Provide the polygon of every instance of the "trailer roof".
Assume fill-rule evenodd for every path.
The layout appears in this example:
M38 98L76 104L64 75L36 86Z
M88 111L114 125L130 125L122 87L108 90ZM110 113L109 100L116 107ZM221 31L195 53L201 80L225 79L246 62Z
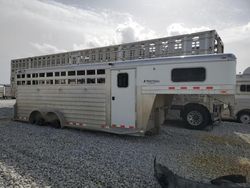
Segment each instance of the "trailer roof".
M71 54L80 52L86 50L91 50L102 49L115 47L131 45L135 45L141 43L151 42L155 42L156 40L160 41L161 40L168 40L172 38L181 38L187 36L198 36L201 34L210 33L210 32L217 36L220 40L220 42L223 46L223 43L218 34L216 30L206 30L208 31L203 31L191 33L179 35L170 36L158 38L156 38L145 40L137 41L133 42L123 43L112 45L97 47L91 48L79 49L81 50L68 51L51 54L45 54L36 56L24 57L20 58L16 58L12 59L12 61L19 60L23 60L31 58L37 58L47 56L55 56L65 54Z
M125 65L144 65L153 64L170 63L178 63L197 62L201 62L218 61L222 61L229 60L227 61L236 60L236 58L234 54L209 54L207 55L196 55L180 56L164 57L148 59L141 59L137 60L125 61L114 62L113 64L114 66ZM153 61L155 62L152 62Z
M79 64L75 64L60 66L53 67L35 68L26 70L26 72L42 71L47 70L68 69L76 68L78 69L82 67L88 67L103 68L114 67L135 66L139 66L155 64L170 63L168 64L175 63L180 63L195 62L199 62L220 61L225 61L225 60L229 61L236 60L236 58L234 54L209 54L207 55L197 55L179 56L165 57L155 58L141 59L125 61L110 62L98 63Z
M245 69L243 73L245 75L250 75L250 67L249 67Z

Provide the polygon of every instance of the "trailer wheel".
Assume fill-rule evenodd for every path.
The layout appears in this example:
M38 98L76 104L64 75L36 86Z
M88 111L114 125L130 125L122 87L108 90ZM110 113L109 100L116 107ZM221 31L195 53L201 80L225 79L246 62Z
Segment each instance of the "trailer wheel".
M29 121L31 124L40 125L44 125L45 122L43 117L41 113L39 111L35 111L33 112L32 112L30 116Z
M184 107L183 117L185 121L186 125L187 128L191 129L195 129L199 130L203 129L208 125L210 121L210 117L209 113L206 108L200 105L188 105L185 109Z
M250 112L246 111L244 111L240 112L237 116L237 121L244 124L250 124Z
M56 128L58 129L62 127L61 126L59 119L55 119L57 120L52 120L54 121L50 122L50 126L51 125Z
M53 112L48 112L45 117L46 122L50 125L56 128L61 128L61 124L60 120L57 115L58 114L56 114Z

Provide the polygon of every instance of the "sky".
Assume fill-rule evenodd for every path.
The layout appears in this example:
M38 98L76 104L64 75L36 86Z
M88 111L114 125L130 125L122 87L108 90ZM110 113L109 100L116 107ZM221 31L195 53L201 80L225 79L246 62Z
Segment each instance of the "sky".
M173 1L169 0L103 0L0 0L0 83L5 84L10 83L10 60L12 59L68 51L109 45L175 35L215 29L223 40L226 52L235 54L237 58L237 73L242 72L250 65L250 60L249 56L250 50L250 0L177 0Z

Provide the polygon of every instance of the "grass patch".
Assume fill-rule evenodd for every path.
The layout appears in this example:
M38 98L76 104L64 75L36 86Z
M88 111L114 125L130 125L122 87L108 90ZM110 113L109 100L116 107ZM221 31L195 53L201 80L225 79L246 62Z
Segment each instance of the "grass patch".
M214 144L224 145L241 146L248 144L249 143L247 143L240 138L235 137L223 136L207 135L203 136L202 136L201 140L204 141Z
M232 158L223 156L213 155L209 155L211 154L207 155L196 155L192 160L192 164L194 168L207 174L212 177L216 177L224 175L235 174L241 174L246 176L249 183L250 181L250 159L248 158Z

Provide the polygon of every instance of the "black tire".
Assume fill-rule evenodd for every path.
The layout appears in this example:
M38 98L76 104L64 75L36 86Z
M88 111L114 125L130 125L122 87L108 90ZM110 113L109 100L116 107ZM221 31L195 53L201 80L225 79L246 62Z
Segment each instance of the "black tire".
M41 126L45 124L45 121L43 117L40 112L36 111L34 113L33 111L31 115L30 116L29 121L32 125L33 124Z
M250 112L246 111L244 111L240 112L237 116L237 121L240 123L246 124L250 124Z
M46 123L45 122L43 118L40 118L36 119L34 124L41 126L42 126Z
M45 119L48 125L52 127L56 128L58 129L63 127L61 127L61 123L60 119L59 119L57 114L53 112L48 112L45 117Z
M51 120L50 125L58 129L61 128L61 125L59 120L57 119L56 119L52 121Z
M183 114L183 118L185 122L187 128L192 129L201 130L205 128L210 122L210 115L207 109L206 108L199 105L190 105L185 108L184 109Z

